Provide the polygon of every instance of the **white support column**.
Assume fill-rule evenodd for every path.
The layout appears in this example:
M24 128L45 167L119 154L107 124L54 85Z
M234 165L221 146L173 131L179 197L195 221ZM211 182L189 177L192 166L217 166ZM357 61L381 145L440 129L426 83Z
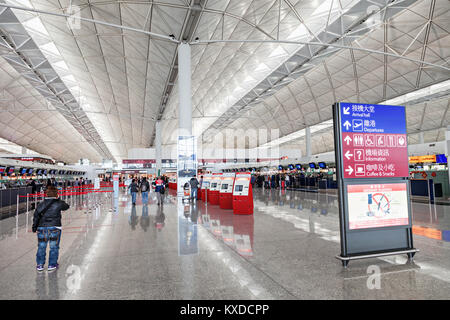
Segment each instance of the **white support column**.
M450 125L446 127L448 128L447 129L445 133L445 151L447 158L448 171L449 177L449 182L450 180Z
M305 129L305 133L306 151L306 155L307 157L311 157L311 134L310 127L306 127Z
M184 184L190 180L197 172L197 151L195 139L192 138L192 111L191 76L191 49L189 44L181 43L178 48L178 77L179 105L178 116L179 118L178 137L177 168L177 187L178 195L180 196L184 194L183 188ZM183 135L184 138L180 139Z
M27 148L22 146L22 154L27 154Z
M180 43L178 50L178 79L179 101L179 131L178 135L192 135L192 114L191 91L191 50L190 45L185 43Z
M161 173L161 160L162 156L161 141L161 122L159 121L157 121L155 127L155 132L156 130L155 137L156 165L156 175L158 175L158 177Z
M419 134L419 142L420 144L424 144L424 134L425 133L421 132Z

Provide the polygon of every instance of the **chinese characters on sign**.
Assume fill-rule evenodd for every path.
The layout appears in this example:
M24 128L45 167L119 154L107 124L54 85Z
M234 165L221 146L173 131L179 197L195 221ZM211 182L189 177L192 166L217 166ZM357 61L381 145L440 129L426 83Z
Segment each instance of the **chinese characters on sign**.
M409 174L408 162L405 111L404 107L396 106L372 105L368 105L348 103L341 103L341 120L344 178L368 178L407 177Z

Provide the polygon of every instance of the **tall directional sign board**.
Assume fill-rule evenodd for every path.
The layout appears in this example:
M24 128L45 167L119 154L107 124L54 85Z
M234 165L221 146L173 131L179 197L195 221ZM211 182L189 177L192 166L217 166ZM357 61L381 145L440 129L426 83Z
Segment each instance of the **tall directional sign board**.
M337 257L347 266L349 260L380 255L406 253L411 260L417 250L413 248L412 237L408 179L409 171L405 107L401 106L373 105L356 103L338 103L333 106L336 160L339 194L341 231L341 255Z
M367 105L362 104L340 103L341 118L342 142L344 174L344 178L372 178L395 177L409 177L405 108L401 106Z

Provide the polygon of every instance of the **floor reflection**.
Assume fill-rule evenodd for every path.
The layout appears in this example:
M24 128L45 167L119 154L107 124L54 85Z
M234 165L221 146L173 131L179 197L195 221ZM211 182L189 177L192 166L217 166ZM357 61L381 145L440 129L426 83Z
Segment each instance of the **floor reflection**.
M222 209L218 206L212 205L205 206L203 202L195 206L201 207L201 220L199 221L205 229L212 233L214 237L227 245L243 256L253 256L254 227L254 215L234 215L232 210L228 210Z

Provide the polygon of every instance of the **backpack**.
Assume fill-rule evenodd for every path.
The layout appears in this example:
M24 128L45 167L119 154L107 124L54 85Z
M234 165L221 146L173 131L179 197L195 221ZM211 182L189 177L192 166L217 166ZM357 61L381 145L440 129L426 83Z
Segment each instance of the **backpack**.
M148 183L146 182L147 183L143 183L141 187L141 191L143 192L147 192L148 190Z

